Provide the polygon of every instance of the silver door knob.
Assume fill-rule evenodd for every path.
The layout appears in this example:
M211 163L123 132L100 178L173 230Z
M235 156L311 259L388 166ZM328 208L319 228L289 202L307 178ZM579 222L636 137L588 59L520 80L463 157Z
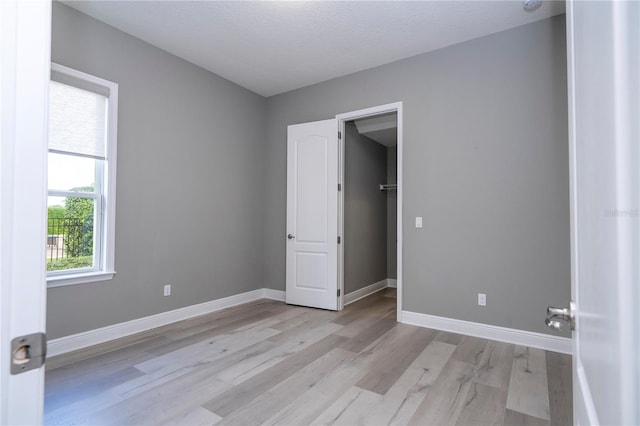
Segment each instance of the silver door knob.
M546 325L550 328L555 330L559 330L561 328L561 324L560 320L567 322L569 324L570 330L575 330L575 303L572 301L570 301L569 305L563 308L559 308L550 306L547 309L547 316L545 320Z
M290 239L294 239L295 237L294 235L290 234L288 234L287 238Z

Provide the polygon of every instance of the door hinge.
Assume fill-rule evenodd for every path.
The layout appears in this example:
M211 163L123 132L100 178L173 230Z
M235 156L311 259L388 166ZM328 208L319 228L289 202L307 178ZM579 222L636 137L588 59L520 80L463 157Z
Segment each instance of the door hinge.
M11 374L14 375L26 372L27 371L39 368L43 366L46 358L46 335L43 333L35 333L14 338L11 342Z
M338 138L341 139L342 138L342 134L340 130L338 133Z
M342 184L338 183L338 191L341 191L341 185Z
M337 291L337 295L339 298L341 294L341 290L339 288Z
M341 238L339 235L337 238L337 243L340 244L341 242Z

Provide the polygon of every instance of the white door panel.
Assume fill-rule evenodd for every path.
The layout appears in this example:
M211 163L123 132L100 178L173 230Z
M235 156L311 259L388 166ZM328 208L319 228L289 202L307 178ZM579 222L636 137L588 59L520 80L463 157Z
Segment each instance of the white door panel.
M328 221L328 200L325 194L327 194L329 140L325 136L311 135L306 138L295 141L296 156L295 160L296 172L296 192L295 233L298 244L303 243L328 243L328 231L327 227Z
M328 286L328 264L327 253L307 252L297 251L295 264L296 268L296 287L321 291L326 291Z
M337 121L333 119L324 121L288 126L287 175L287 198L286 299L287 303L333 310L337 309L337 199L338 160Z
M38 368L18 374L11 374L11 342L14 338L45 331L46 288L45 280L46 206L47 102L50 67L50 41L51 5L49 1L1 0L0 5L0 41L2 45L0 53L0 107L2 123L0 141L0 304L0 425L42 424L44 385L44 367Z
M567 3L567 24L571 181L572 239L572 293L577 309L577 320L574 335L574 415L577 424L638 424L640 420L639 317L637 312L639 300L640 226L639 204L640 188L639 111L638 107L640 70L637 63L640 52L640 4L636 2L592 2L572 1Z

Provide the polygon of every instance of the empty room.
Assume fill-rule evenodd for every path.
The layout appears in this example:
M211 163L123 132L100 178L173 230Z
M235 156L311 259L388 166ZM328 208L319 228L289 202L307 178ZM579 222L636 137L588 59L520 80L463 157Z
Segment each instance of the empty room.
M499 425L640 424L640 372L640 227L639 58L640 2L526 0L492 1L6 1L0 5L2 39L1 270L0 424L219 425Z

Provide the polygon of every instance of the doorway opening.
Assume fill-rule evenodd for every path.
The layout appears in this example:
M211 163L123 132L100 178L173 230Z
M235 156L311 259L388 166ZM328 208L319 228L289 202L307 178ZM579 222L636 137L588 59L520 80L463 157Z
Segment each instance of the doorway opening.
M344 238L338 249L338 267L339 309L368 295L389 288L396 288L396 318L401 321L402 308L402 102L337 115L340 139L339 140L339 181L342 185L338 206L338 233Z

